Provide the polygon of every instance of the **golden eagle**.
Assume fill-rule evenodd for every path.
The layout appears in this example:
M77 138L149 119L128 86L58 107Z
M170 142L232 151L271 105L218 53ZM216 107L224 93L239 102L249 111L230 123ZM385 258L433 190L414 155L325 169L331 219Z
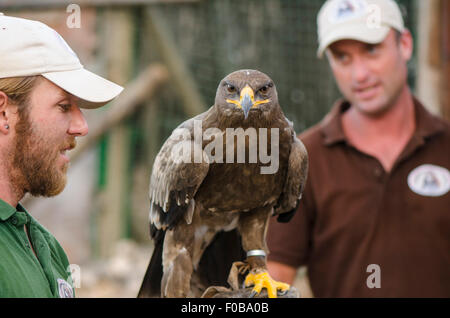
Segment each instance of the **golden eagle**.
M197 297L210 285L224 285L233 262L244 260L239 271L247 274L244 282L245 286L254 286L252 296L266 287L269 297L277 297L277 290L286 291L290 285L274 281L267 272L265 255L268 251L265 240L269 217L279 214L278 221L288 221L297 208L307 176L308 161L305 147L297 138L291 122L285 117L279 104L275 84L267 75L255 70L240 70L230 74L221 81L217 90L215 103L209 110L181 124L166 141L155 159L150 182L150 233L156 245L138 296L143 297Z

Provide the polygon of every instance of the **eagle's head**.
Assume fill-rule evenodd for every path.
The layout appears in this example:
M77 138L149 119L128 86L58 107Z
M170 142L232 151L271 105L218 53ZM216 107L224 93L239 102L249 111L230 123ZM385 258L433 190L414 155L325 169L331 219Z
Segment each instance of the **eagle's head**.
M239 115L246 119L254 113L267 113L279 107L276 88L272 79L262 72L255 70L239 70L227 75L220 83L216 95L215 104L221 111L231 115Z

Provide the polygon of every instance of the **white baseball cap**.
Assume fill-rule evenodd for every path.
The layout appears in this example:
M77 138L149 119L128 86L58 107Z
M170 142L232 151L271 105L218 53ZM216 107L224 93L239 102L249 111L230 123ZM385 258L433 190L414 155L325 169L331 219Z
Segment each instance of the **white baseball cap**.
M102 106L116 97L124 88L93 73L86 70L80 62L77 56L61 36L54 30L41 22L8 16L0 14L0 78L41 75L69 93L81 99L79 107L92 109Z
M396 2L392 0L328 0L322 7L318 15L317 21L318 25L319 48L317 53L318 57L322 57L324 52L328 46L337 41L347 39L357 40L367 43L374 44L381 43L387 36L392 27L402 33L405 29L403 18L400 10Z

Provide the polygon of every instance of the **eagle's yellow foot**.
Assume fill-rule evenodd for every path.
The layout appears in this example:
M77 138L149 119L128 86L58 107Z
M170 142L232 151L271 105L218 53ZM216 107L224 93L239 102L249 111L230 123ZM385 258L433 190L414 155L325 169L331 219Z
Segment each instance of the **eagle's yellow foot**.
M276 281L271 278L268 272L255 273L257 274L250 273L247 275L244 283L245 287L254 286L252 293L249 297L253 297L261 292L262 288L266 288L269 298L277 298L277 291L279 290L283 292L287 292L290 288L288 284Z

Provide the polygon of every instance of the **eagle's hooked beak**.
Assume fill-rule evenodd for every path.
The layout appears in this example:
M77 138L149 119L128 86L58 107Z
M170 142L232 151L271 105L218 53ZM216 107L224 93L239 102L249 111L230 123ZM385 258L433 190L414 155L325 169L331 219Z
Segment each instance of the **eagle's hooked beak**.
M234 104L238 107L243 109L245 119L247 119L251 108L256 107L261 104L265 104L271 101L268 99L260 101L255 101L254 96L254 92L250 86L246 85L241 91L240 95L240 99L239 101L227 99L226 102Z
M245 119L247 120L250 109L253 107L254 103L254 93L252 89L247 85L241 92L240 99L240 103L243 110Z

